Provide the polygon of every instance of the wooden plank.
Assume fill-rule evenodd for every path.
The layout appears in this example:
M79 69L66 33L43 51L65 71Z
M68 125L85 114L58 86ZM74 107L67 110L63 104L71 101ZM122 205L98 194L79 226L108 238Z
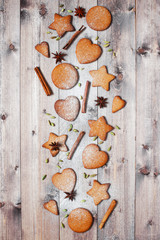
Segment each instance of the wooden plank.
M48 121L51 118L43 113L44 108L45 110L53 115L55 115L53 108L53 100L58 96L58 91L53 86L51 79L51 72L55 64L52 58L48 59L38 53L34 48L35 45L40 42L45 40L49 43L51 52L55 52L58 45L57 41L50 39L51 35L45 33L49 31L48 26L53 20L53 9L57 9L58 3L54 3L46 0L43 4L39 1L24 1L21 5L21 177L22 211L22 225L23 239L59 239L59 217L52 214L43 208L43 203L51 199L55 199L58 203L59 196L58 191L54 189L53 185L51 181L52 176L56 171L56 159L52 158L48 150L44 149L41 147L44 142L48 140L49 134L52 131L58 134L58 119L53 120L56 125L55 128L49 126ZM40 66L40 67L52 89L53 89L54 95L47 97L34 71L34 66ZM47 178L42 182L42 177L47 173ZM49 157L49 163L45 164L45 159ZM28 37L26 42L27 35Z
M159 113L160 109L159 102L159 91L160 93L159 75L160 67L159 50L160 36L159 38L160 24L158 20L160 9L160 2L155 0L151 1L141 1L137 1L136 12L136 49L140 48L142 50L138 50L137 57L137 105L136 120L137 124L136 131L136 219L135 238L139 240L145 239L148 240L153 240L160 239L160 232L159 228L160 220L160 212L158 204L160 196L160 191L159 176L153 176L158 172L160 167L159 162L159 158L160 154L159 147L160 132L159 127ZM143 175L138 170L143 167L149 168L150 174L148 175Z
M65 229L61 228L60 233L60 239L66 240L71 239L76 240L80 240L84 239L87 240L91 239L93 240L97 239L97 222L95 219L93 227L87 232L83 234L74 233L68 226L67 219L63 220L65 214L61 209L68 209L68 214L72 210L78 207L83 207L89 209L96 217L97 210L93 202L92 198L85 193L92 187L89 185L92 179L84 179L83 174L85 172L90 174L97 173L97 170L92 170L94 171L84 169L82 162L82 152L86 145L92 142L92 139L88 137L89 131L88 123L88 119L97 119L97 111L94 103L94 99L97 94L97 90L92 88L89 94L89 99L86 114L80 112L78 117L73 123L73 128L80 131L84 130L86 133L82 140L73 157L72 160L67 160L66 154L61 153L59 158L64 160L63 165L61 163L62 169L69 167L73 168L77 175L77 179L76 188L77 192L76 201L72 202L66 199L64 199L65 195L63 192L60 192L60 207L61 211L60 220L64 222L65 226ZM59 97L63 99L70 95L77 96L80 100L80 96L83 95L86 81L90 79L89 72L90 68L96 68L97 64L96 62L86 65L88 64L83 65L79 64L76 58L75 51L76 45L80 39L84 37L91 38L92 40L96 38L97 34L96 32L92 30L86 25L85 18L74 17L73 24L77 30L84 24L87 28L75 41L67 51L66 62L73 64L81 68L86 68L83 70L78 70L79 74L79 82L83 84L79 88L78 84L73 88L66 91L60 90ZM68 133L68 137L67 144L70 150L79 133L72 132L68 132L69 127L70 123L60 118L60 134ZM64 8L74 10L75 7L82 6L88 11L91 6L96 5L96 1L86 2L85 0L77 1L73 1L65 0L60 3L64 4ZM59 49L60 51L63 47L73 34L74 33L67 33L60 41ZM87 201L83 203L81 201L84 199ZM67 15L66 11L63 15Z
M20 120L20 82L19 78L20 68L20 20L19 22L20 5L19 0L11 1L0 1L0 46L1 50L0 57L0 105L0 119L1 117L0 130L0 168L1 183L0 192L0 239L21 239L21 216L20 201L21 203L20 194ZM13 11L15 15L13 19Z
M98 61L98 68L105 64L108 68L109 73L116 75L118 77L111 84L110 92L106 92L103 88L98 88L98 96L107 97L109 103L106 109L98 109L98 116L106 116L108 123L115 127L117 125L121 128L120 130L114 129L115 137L108 133L108 139L104 144L100 145L102 150L106 150L111 146L113 147L109 153L110 159L106 166L98 170L98 180L102 183L112 183L109 192L111 197L109 201L103 201L98 207L98 225L100 223L111 202L112 199L116 199L118 204L112 215L102 230L98 229L98 239L134 239L134 211L135 189L135 55L134 51L135 45L135 13L129 10L135 6L134 0L108 1L102 0L104 1L98 1L98 5L106 6L111 11L113 19L112 24L109 29L98 33L99 39L103 47L105 41L110 41L110 48L103 48L103 53L101 57ZM116 113L112 114L112 103L113 99L117 94L127 101L126 107L122 110ZM108 52L108 49L113 49L116 53L116 57L113 56L113 52Z

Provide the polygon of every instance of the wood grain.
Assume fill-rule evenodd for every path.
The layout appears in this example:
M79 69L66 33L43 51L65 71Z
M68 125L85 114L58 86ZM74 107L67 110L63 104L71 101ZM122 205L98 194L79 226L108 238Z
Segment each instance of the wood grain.
M0 200L1 204L0 213L0 239L21 239L21 213L20 182L20 111L20 80L19 76L20 70L20 4L19 0L11 1L5 0L7 1L0 1L0 72L0 105L1 103L0 112L0 157ZM14 11L14 19L12 14Z
M106 151L111 146L113 147L109 153L110 158L108 164L104 167L98 170L98 180L102 183L110 183L111 185L109 192L111 196L110 200L102 202L98 207L98 223L100 223L112 200L117 199L118 203L116 208L103 229L102 230L98 229L98 239L117 239L121 240L126 239L134 240L134 211L135 189L135 54L134 50L135 46L135 13L129 10L131 6L135 6L133 0L125 0L121 1L98 1L99 5L105 6L112 12L112 24L110 28L105 31L98 32L99 40L103 46L105 41L110 41L110 47L106 48L103 47L103 53L101 58L98 61L98 68L106 64L109 73L115 75L116 79L112 81L110 91L108 92L101 88L98 88L98 96L107 97L109 103L107 109L98 109L98 117L105 115L109 124L115 127L117 124L121 130L115 129L115 136L109 134L106 142L99 146ZM112 102L115 95L119 95L128 102L125 108L116 113L112 114ZM116 57L113 56L113 52L108 52L108 49L113 49L116 53Z
M51 78L51 72L55 64L54 60L52 58L48 59L38 53L34 48L36 44L45 40L49 43L51 52L56 52L58 45L57 41L53 42L53 39L49 39L52 35L46 33L48 30L49 23L53 21L53 8L56 12L58 8L58 3L56 4L51 1L43 1L42 5L40 1L28 1L26 5L21 5L21 185L22 207L22 227L23 239L59 239L59 217L54 215L43 209L43 203L51 199L59 200L59 195L57 190L55 190L51 181L52 176L57 170L56 166L57 162L56 158L52 158L48 150L42 148L43 143L48 140L49 134L52 131L58 134L58 118L55 120L50 119L50 116L44 114L43 109L55 116L54 107L54 99L58 96L58 92L53 85ZM34 71L34 66L40 66L49 84L52 88L54 95L47 97ZM51 127L48 123L49 119L56 124L55 128ZM42 177L47 173L47 178L42 182ZM49 158L49 164L45 163L45 158ZM29 36L27 42L25 36Z
M153 1L143 1L137 1L136 12L136 49L144 49L144 54L138 51L136 60L137 62L137 72L136 70L137 78L136 80L137 84L137 96L136 101L137 105L136 120L137 124L136 131L136 213L135 238L139 240L145 239L148 240L155 240L160 239L160 232L159 228L160 222L160 212L158 204L160 197L160 191L159 176L153 175L160 171L159 157L160 153L159 148L159 140L160 136L159 123L159 114L160 110L159 99L160 86L159 82L160 62L159 54L160 40L159 31L160 33L160 24L158 20L160 11L160 2L155 0ZM143 167L149 168L150 174L148 175L143 175L138 170Z

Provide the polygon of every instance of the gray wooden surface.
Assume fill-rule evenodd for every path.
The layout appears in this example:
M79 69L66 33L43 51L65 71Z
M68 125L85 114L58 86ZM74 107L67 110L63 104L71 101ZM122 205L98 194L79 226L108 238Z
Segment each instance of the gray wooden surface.
M160 86L159 82L160 60L160 24L159 20L160 12L160 0L95 0L90 1L82 0L45 0L41 1L25 0L0 0L0 118L0 147L1 151L0 158L0 240L17 240L21 239L30 240L98 240L160 240L160 211L159 204L160 194L159 173L160 169L159 158L160 153L159 146L160 139L159 120L159 100ZM81 6L88 11L92 6L99 5L105 6L111 11L113 19L111 27L107 30L98 33L87 26L85 18L80 19L74 16L73 24L77 30L83 23L87 28L71 46L67 52L66 62L85 68L84 70L78 70L82 87L77 85L72 89L65 91L57 89L53 84L51 78L51 73L56 64L53 58L48 59L41 56L35 51L34 46L38 43L45 40L49 43L51 52L60 51L74 33L67 33L60 41L56 41L47 33L49 24L53 21L54 13L62 11L59 7L60 3L65 5L66 10ZM92 81L89 71L100 67L106 65L109 72L118 76L111 84L111 90L107 92L101 88L90 88L86 115L81 112L73 124L75 129L87 131L71 161L67 159L66 153L60 153L56 158L52 158L46 149L42 149L41 145L47 140L51 130L57 134L68 134L67 144L70 150L79 133L72 132L68 133L69 123L58 117L54 110L54 103L57 99L64 98L70 95L75 95L80 98L83 94L86 80ZM112 149L109 153L110 159L107 165L97 170L87 170L83 168L81 156L83 150L86 145L93 142L93 138L88 137L89 132L88 119L96 119L101 116L106 116L107 122L113 126L119 125L121 130L114 129L115 136L109 134L106 142L99 146L106 151L110 145ZM64 193L56 190L51 181L52 175L58 171L57 164L59 159L63 159L62 168L71 167L77 172L77 196L74 202L64 199ZM85 207L93 213L94 223L91 229L83 234L78 234L71 231L64 216L63 209L68 209L68 213L76 207ZM75 55L75 48L79 39L83 37L89 38L95 43L98 35L104 53L96 62L86 65L79 64ZM97 179L102 183L111 183L109 191L111 198L107 201L103 201L97 208L93 203L92 198L85 194L93 180L83 178L83 172L90 173L98 173ZM40 67L53 91L53 95L49 97L46 96L34 71L35 65ZM118 205L103 229L99 230L98 226L112 199L117 199ZM127 101L126 107L117 113L111 114L112 100L115 95L119 95ZM43 209L43 203L51 199L57 200L60 212L58 217ZM103 96L108 98L108 107L104 109L97 108L94 101L97 96ZM56 126L51 128L48 123L49 117L43 113L44 109L56 117L53 121ZM111 41L111 48L115 51L116 56L103 47L103 41ZM42 182L42 176L47 173L47 178ZM66 225L64 230L61 226L61 220ZM45 159L49 157L50 162L46 164ZM82 203L82 198L87 201ZM66 15L67 11L61 14Z

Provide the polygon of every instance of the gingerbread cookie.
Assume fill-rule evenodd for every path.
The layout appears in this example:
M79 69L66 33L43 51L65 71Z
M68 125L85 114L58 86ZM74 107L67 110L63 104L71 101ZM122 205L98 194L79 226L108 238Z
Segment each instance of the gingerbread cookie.
M60 214L58 212L57 202L55 200L51 200L48 202L44 203L44 205L43 205L45 209L46 209L52 213L56 215Z
M107 91L109 91L110 87L110 85L109 87L111 81L115 79L115 76L111 74L108 74L108 72L105 66L100 67L98 70L93 70L89 71L89 72L93 79L92 84L93 87L100 87L100 86L106 90Z
M54 16L54 22L49 25L49 28L57 31L57 34L60 36L58 37L62 37L66 32L74 31L74 28L71 22L72 21L72 17L71 15L65 16L62 17L62 16L56 13Z
M78 73L76 69L71 64L67 63L62 63L55 67L52 72L52 80L55 86L60 89L69 89L76 85L76 84L78 80Z
M80 106L80 104L78 98L74 96L69 96L64 100L61 99L56 101L54 107L56 112L59 116L67 121L74 121L77 117L79 112Z
M58 187L58 189L63 191L64 192L68 192L68 193L72 191L74 189L76 182L76 174L74 170L70 168L67 168L63 170L62 173L58 173L54 174L52 178L52 182L57 189Z
M87 145L83 151L82 156L82 161L85 168L90 169L94 169L99 168L106 164L108 161L108 154L106 152L102 151L100 151L99 146L98 146L95 144L91 144Z
M86 193L93 198L95 205L98 205L102 200L106 200L110 198L110 196L107 191L110 186L110 184L109 183L103 184L101 184L96 180L93 181L93 187Z
M90 129L89 136L91 137L98 136L101 140L105 141L107 136L107 133L113 130L114 128L110 125L108 125L104 117L105 116L101 116L98 120L88 120L88 125L89 123Z
M76 55L79 62L79 63L84 64L93 62L97 60L100 56L102 52L101 47L99 45L95 44L92 43L91 40L87 39L88 38L84 38L80 40L79 41L76 47Z
M42 42L41 43L36 45L35 48L37 51L43 55L48 58L50 57L49 48L49 46L47 42L44 41Z
M112 107L112 113L114 113L120 110L125 107L126 103L125 99L124 101L120 96L115 96L113 100Z
M93 223L93 217L89 210L82 208L77 208L73 210L69 215L68 220L68 224L72 231L79 233L82 233L88 231L91 227Z
M88 26L94 30L98 31L102 31L106 29L110 26L112 19L111 14L108 9L102 6L95 6L91 8L88 12L86 16L86 19Z
M49 149L51 154L52 154L52 157L54 157L60 152L58 151L67 152L68 150L68 149L65 143L67 139L67 135L65 135L57 136L56 134L52 133L50 133L49 138L49 140L41 146L48 149Z

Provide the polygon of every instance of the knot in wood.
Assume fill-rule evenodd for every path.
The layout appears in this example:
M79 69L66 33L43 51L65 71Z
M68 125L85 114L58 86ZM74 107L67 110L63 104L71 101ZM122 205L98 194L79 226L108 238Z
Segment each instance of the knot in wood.
M43 2L40 6L39 13L43 18L47 13L47 9L45 4Z
M2 114L1 117L2 120L4 121L7 117L7 115L6 114Z
M1 208L6 204L4 202L0 202L0 208Z
M146 167L143 167L139 169L140 173L144 175L149 175L150 174L150 170Z
M120 81L122 81L123 77L123 74L121 73L120 72L117 76L117 80Z
M11 50L14 50L15 48L15 46L11 43L9 46L10 51Z

